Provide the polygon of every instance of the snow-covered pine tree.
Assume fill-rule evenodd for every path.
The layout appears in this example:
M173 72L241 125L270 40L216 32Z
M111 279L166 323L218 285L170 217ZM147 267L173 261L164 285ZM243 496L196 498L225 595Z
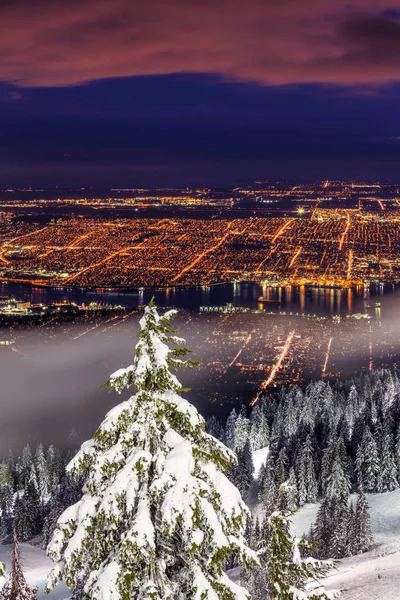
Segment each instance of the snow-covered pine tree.
M226 423L225 436L226 445L232 450L234 450L236 446L235 433L237 417L236 409L232 409L232 410L228 418Z
M48 505L48 513L44 519L43 532L43 539L42 546L45 550L53 534L57 524L57 520L63 511L64 507L57 493L54 498L51 499Z
M323 578L327 576L334 566L333 562L316 560L310 557L302 559L301 554L313 552L309 541L292 537L289 531L290 517L293 513L289 511L276 511L269 517L270 529L270 537L266 553L267 559L266 567L270 593L270 600L332 600L341 594L339 590L326 591L321 582Z
M118 371L110 377L109 386L121 392L124 387L135 386L136 392L131 398L111 410L91 440L83 444L80 451L67 467L70 472L88 472L82 499L62 513L47 552L56 564L48 577L47 590L52 589L62 579L74 590L83 579L85 598L92 600L236 600L248 598L247 592L229 579L222 569L222 564L232 556L244 564L257 563L257 557L244 542L243 531L248 512L237 490L222 472L236 459L231 451L205 431L205 422L194 407L181 397L182 386L170 370L190 365L191 361L184 360L185 350L169 346L183 342L174 335L170 321L175 311L160 316L151 302L140 321L140 333L132 366Z
M335 454L337 446L337 439L333 436L329 436L326 446L323 451L321 463L320 478L322 493L325 494L327 484L329 476L331 472Z
M2 541L10 535L12 531L13 515L14 495L14 491L11 485L8 484L0 486L0 542Z
M368 502L363 488L360 488L355 513L354 528L353 554L359 554L368 551L372 545L373 539L370 519Z
M237 462L231 466L227 473L229 479L240 492L244 499L246 498L253 480L254 465L249 441L247 441L243 449L237 451Z
M392 433L387 427L383 434L383 437L380 456L381 456L381 467L378 472L377 479L377 491L381 492L392 491L398 487L397 468L394 450L394 443Z
M309 434L299 455L298 483L299 502L300 506L307 502L312 503L316 502L318 490L315 471L313 445Z
M272 455L269 455L265 464L265 468L262 479L260 479L260 484L259 499L262 503L265 510L265 515L269 516L275 510L276 506L276 498L277 494L276 489L274 469L274 465Z
M21 538L22 542L40 533L42 529L43 523L40 496L34 480L28 482L24 489L24 495L22 499L22 503L26 514L28 525L31 531L31 535L27 538Z
M49 480L50 490L53 493L55 493L61 478L64 476L65 471L65 467L64 462L59 449L51 445L47 450L46 459L47 468Z
M19 481L19 485L22 487L27 484L29 480L33 463L33 458L32 451L28 443L23 449L21 458L17 466L17 469Z
M48 471L43 446L40 442L37 448L35 454L35 466L36 470L37 478L38 489L42 503L47 502L50 486L50 480Z
M347 530L349 522L349 481L346 475L342 459L339 452L339 444L337 444L337 448L332 467L332 471L328 478L326 488L325 496L318 511L314 531L314 538L317 544L318 555L323 558L331 557L336 558L340 558L346 555L347 545Z
M0 487L9 486L13 487L14 483L13 475L9 466L8 463L4 462L0 464Z
M298 453L296 468L297 474L298 500L299 507L302 507L306 503L307 499L306 475L305 470L305 466L302 453Z
M284 420L284 430L286 434L289 438L293 436L296 432L298 427L298 410L295 401L294 397L295 393L295 387L289 393L285 403Z
M267 421L263 411L260 406L256 405L253 409L251 413L250 420L250 434L249 439L251 446L253 452L258 450L268 445L269 441L269 430Z
M235 423L235 444L234 448L236 452L243 450L249 438L250 430L250 421L247 417L246 407L243 404Z
M37 596L37 588L31 588L27 583L21 565L21 558L18 540L16 535L14 532L13 541L11 571L5 584L1 592L1 598L5 600L36 600Z
M252 453L250 443L251 442L247 441L243 449L242 457L243 463L243 468L247 490L249 489L253 481L254 466Z
M375 492L377 487L377 483L380 467L380 463L376 441L372 435L370 428L366 426L360 443L357 449L356 456L356 469L359 486L363 487L366 492Z
M282 448L279 453L276 463L275 468L276 483L278 488L286 481L288 473L288 462L289 464L288 458L286 452L284 448Z
M30 484L24 491L24 495L21 497L17 494L14 505L14 527L18 539L22 541L27 541L36 535L38 524L38 497L34 494L32 498L30 495L30 491L35 491Z
M278 498L278 509L284 511L284 510L294 512L297 507L298 497L297 484L295 475L293 467L290 470L288 479L280 486Z
M5 463L0 463L0 541L3 541L12 531L13 510L14 498L14 481L8 464L4 462Z

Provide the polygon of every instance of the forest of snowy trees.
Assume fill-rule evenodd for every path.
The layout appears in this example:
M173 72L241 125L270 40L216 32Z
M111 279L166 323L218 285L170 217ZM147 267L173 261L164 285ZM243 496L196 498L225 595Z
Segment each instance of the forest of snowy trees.
M14 531L19 541L26 541L40 535L43 539L43 548L47 545L58 518L64 509L78 499L81 495L82 479L74 477L66 473L65 467L72 456L51 445L46 451L40 443L34 451L27 444L20 456L15 458L11 452L0 464L0 541L5 542L10 540Z
M238 463L228 474L246 498L251 485L253 469L252 452L264 446L269 446L269 455L259 474L259 499L267 516L277 508L295 510L307 503L322 501L316 522L308 537L317 542L318 556L338 558L362 552L370 547L372 539L365 493L378 493L397 489L400 479L400 382L395 372L381 370L346 381L310 383L304 390L297 386L287 390L283 388L278 395L262 399L250 412L244 405L238 413L233 409L226 422L213 417L207 421L208 431L237 452ZM253 538L263 525L253 523ZM287 484L278 501L278 491L283 483ZM359 494L354 503L349 502L351 493Z

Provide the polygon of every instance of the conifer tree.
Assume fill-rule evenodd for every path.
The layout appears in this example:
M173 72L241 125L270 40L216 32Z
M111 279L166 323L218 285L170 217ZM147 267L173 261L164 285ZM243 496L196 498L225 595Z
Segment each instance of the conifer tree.
M290 392L285 405L284 418L284 429L287 436L290 437L296 434L298 426L297 410L294 401L292 392L291 394Z
M337 442L336 437L330 436L328 440L327 444L323 452L321 464L320 482L321 484L322 493L325 494L327 482L332 469L332 466L337 446Z
M298 494L295 474L293 468L291 468L289 474L289 478L280 486L279 495L278 506L279 510L286 511L294 512L297 507L297 498Z
M226 423L225 438L226 444L231 450L235 450L236 446L235 434L237 414L233 408L228 418Z
M64 509L64 506L60 499L58 493L50 502L48 512L44 521L43 530L43 543L42 547L45 549L50 541L56 527L57 521L59 517L62 513Z
M260 406L256 405L253 409L251 414L250 421L250 433L249 438L252 450L256 451L268 445L269 441L269 430L267 421L263 411Z
M252 547L253 543L253 521L251 515L248 515L248 518L246 519L246 523L245 527L244 536L249 546Z
M144 600L239 600L247 598L248 592L228 579L221 566L233 555L242 563L257 564L257 557L244 542L243 531L248 512L238 492L222 472L235 460L235 456L217 440L204 431L205 423L194 407L181 397L182 386L170 370L190 365L192 361L184 361L185 350L169 347L182 341L174 335L170 322L174 310L160 317L152 302L140 321L140 334L132 366L118 371L110 377L109 386L119 391L134 384L136 394L110 411L91 441L86 442L67 468L71 472L87 472L87 478L82 499L62 513L47 552L56 563L46 582L49 591L62 579L75 591L84 580L84 598L91 600L126 600L137 598Z
M27 583L22 569L20 552L18 540L15 532L13 537L12 562L11 571L1 593L1 597L5 600L36 600L37 596L37 588L31 588Z
M318 490L315 471L313 447L310 435L308 435L306 439L305 443L301 452L301 464L302 476L304 479L304 496L305 496L303 504L306 502L311 503L315 503L317 499ZM299 490L299 496L300 494L300 488Z
M19 471L20 483L23 487L27 483L30 477L33 463L33 458L32 451L28 443L24 448L22 452L21 460L19 464Z
M310 543L303 539L293 538L290 534L289 529L290 517L293 513L289 511L276 511L269 517L270 527L270 540L267 551L267 580L269 584L271 600L332 600L340 595L340 590L326 591L320 580L327 576L335 564L329 561L325 562L309 557L302 560L301 554L311 554L312 550Z
M337 448L336 455L332 467L332 472L328 478L325 496L318 511L316 522L314 529L318 550L318 554L323 558L331 557L336 558L340 558L346 555L347 547L347 530L349 522L349 482L343 466L343 461Z
M263 519L257 539L253 539L253 548L257 551L260 561L260 566L255 566L250 570L242 571L241 576L241 581L246 588L250 592L252 600L265 600L270 598L270 586L267 580L266 562L270 537L270 532L269 515Z
M64 475L65 469L64 462L60 452L58 449L51 445L47 450L46 459L47 471L48 473L50 490L53 494L56 492L58 484Z
M10 449L8 453L7 457L5 460L5 462L9 470L9 472L14 478L15 472L15 461L13 453L11 449Z
M356 506L354 525L354 555L368 551L372 545L373 539L370 519L368 502L363 488L360 488L359 494Z
M269 455L266 462L264 474L262 479L260 482L260 486L259 499L262 503L265 511L265 515L269 516L275 510L276 504L276 495L277 497L275 480L273 459L271 455Z
M386 430L383 435L381 454L381 467L378 472L377 477L377 487L376 491L381 492L391 491L395 490L398 486L397 468L394 451L394 447L392 435L390 431Z
M14 484L14 479L10 468L8 464L9 463L3 462L5 463L0 463L0 487L8 486L12 487Z
M4 540L10 535L12 531L13 517L13 496L14 496L12 488L9 486L2 486L0 489L0 541Z
M380 466L377 444L373 436L369 427L367 426L364 431L361 442L357 449L356 456L356 468L358 481L359 485L367 492L375 492L377 488L377 483Z
M38 501L36 496L32 497L29 496L28 487L22 498L17 495L14 506L14 527L18 539L22 541L26 541L34 537L37 533L38 515Z
M288 458L286 452L284 448L282 448L277 458L275 471L276 475L276 483L278 488L286 481L288 473Z
M245 445L249 439L250 427L250 421L247 417L246 408L243 404L235 423L235 445L234 449L237 451L243 450Z
M246 498L253 479L253 475L254 467L249 443L247 442L245 446L242 450L238 450L237 455L237 462L231 465L227 472L227 477L238 489L243 497Z
M243 449L243 467L246 486L248 491L253 481L254 466L251 448L249 440L247 441Z
M347 530L346 535L346 540L345 551L344 556L349 557L357 553L355 549L355 512L353 502L350 503L348 510Z
M305 477L306 477L305 472L305 466L302 454L298 454L297 467L297 477L298 499L298 503L300 507L306 503L307 499L307 491Z
M39 492L42 503L46 501L49 493L50 487L49 473L48 472L43 446L42 444L39 444L36 450L35 455L35 465L37 477L37 481L38 487Z

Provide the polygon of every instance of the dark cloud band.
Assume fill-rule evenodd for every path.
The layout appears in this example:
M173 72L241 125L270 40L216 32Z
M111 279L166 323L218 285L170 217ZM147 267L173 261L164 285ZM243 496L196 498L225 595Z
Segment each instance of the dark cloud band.
M400 26L397 16L398 0L291 0L226 0L194 2L190 0L113 0L64 1L40 0L34 3L22 0L0 4L0 80L15 83L20 86L67 86L104 78L175 73L214 73L224 77L267 84L306 83L370 84L394 82L400 79Z

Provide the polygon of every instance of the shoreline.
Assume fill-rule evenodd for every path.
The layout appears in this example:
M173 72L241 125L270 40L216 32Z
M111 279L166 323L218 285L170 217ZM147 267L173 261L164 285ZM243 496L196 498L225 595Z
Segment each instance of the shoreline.
M41 288L49 290L59 290L69 292L95 293L100 295L115 294L130 294L139 293L145 290L151 290L164 292L168 290L196 290L214 288L219 286L242 285L251 285L273 289L301 288L330 290L333 289L344 291L359 289L368 289L379 287L390 287L395 288L398 282L379 281L375 282L366 282L345 286L338 284L297 283L289 284L268 284L254 280L228 281L218 282L205 285L200 284L186 285L145 286L125 287L95 287L75 286L42 282L38 281L33 282L28 280L1 278L0 277L0 284L13 286L18 285L29 288Z

